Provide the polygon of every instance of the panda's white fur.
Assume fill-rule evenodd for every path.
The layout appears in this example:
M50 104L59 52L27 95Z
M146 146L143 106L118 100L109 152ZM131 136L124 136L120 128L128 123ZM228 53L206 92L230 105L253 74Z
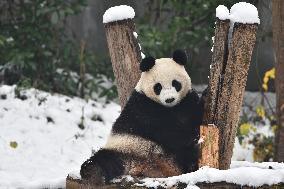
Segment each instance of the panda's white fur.
M135 88L137 92L143 93L149 98L165 106L172 107L179 103L181 99L185 97L191 89L191 80L184 67L184 66L177 63L171 58L159 58L161 59L156 59L155 64L150 70L146 72L142 72L140 79ZM183 85L181 91L177 92L175 88L172 85L172 80L174 79L178 81ZM162 85L162 89L160 95L156 95L153 89L153 87L156 83L160 83ZM176 99L171 103L166 103L165 101L170 98Z
M164 154L162 147L151 141L144 139L141 137L130 135L129 134L125 135L113 134L108 138L108 140L104 148L105 149L110 149L115 150L119 152L125 153L134 154L138 156L145 157L149 156L151 154L160 154L160 155Z

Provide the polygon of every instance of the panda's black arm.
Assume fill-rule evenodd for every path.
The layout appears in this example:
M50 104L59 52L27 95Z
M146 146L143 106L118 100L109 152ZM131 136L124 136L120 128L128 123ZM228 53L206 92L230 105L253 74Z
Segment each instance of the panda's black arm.
M194 122L193 125L194 125L198 128L195 129L199 130L199 127L202 123L203 116L205 108L204 106L205 106L207 91L208 91L207 88L202 92L202 94L200 98L198 94L194 89L192 90L191 91L187 97L188 99L187 101L188 105L187 105L190 110L191 110L190 113L192 115L193 119L192 121Z
M147 104L149 103L147 98L135 91L134 91L131 96L126 105L122 111L120 115L114 124L112 130L113 133L122 134L136 134L142 132L142 133L147 132L149 128L145 127L145 125L148 125L149 120L151 116L149 118L149 113L151 109L151 107L149 108Z
M206 100L207 92L208 90L208 86L202 93L201 97L200 98L196 90L192 89L187 98L189 99L188 101L191 107L193 104L194 108L194 112L198 112L200 115L202 112L202 115L204 111L204 107ZM192 106L191 108L193 108Z

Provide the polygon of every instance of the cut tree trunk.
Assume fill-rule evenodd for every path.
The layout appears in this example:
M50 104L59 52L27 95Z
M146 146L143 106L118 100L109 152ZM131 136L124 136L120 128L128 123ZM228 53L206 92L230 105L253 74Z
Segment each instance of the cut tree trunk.
M139 63L141 60L141 55L139 45L137 40L133 34L135 31L135 25L132 19L125 20L117 21L113 22L104 24L105 28L107 41L113 69L116 81L117 89L120 102L122 108L124 107L129 97L140 77Z
M227 64L225 68L225 73L221 83L221 90L219 91L218 98L216 116L214 122L214 124L218 126L220 130L219 151L219 157L220 169L228 169L230 165L233 149L239 118L241 108L246 84L248 72L251 60L252 54L256 39L257 24L245 24L235 23L230 47L229 52Z
M217 108L218 94L220 90L220 84L223 73L224 75L224 70L227 60L228 52L228 34L230 26L230 20L221 20L217 19L215 26L215 34L213 50L212 63L211 65L209 82L207 95L206 98L205 110L203 120L203 124L200 128L200 136L203 141L200 146L199 167L208 166L215 168L219 168L219 149L218 145L219 139L219 128L214 125L214 119L216 114Z
M275 63L276 73L275 77L276 99L276 104L278 124L278 129L276 133L275 144L275 149L274 153L275 161L284 162L284 21L283 23L284 17L284 0L272 0L272 9L273 31L273 43L275 59Z

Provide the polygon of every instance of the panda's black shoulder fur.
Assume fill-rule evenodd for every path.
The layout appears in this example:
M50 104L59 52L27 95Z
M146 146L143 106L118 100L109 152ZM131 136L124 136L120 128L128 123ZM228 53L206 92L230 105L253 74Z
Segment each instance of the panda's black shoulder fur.
M196 91L193 90L189 91L185 98L183 98L181 102L173 107L166 107L152 100L145 95L134 90L128 102L113 126L112 132L115 134L129 134L139 136L155 142L163 148L168 153L173 155L184 172L194 171L197 167L198 151L197 143L199 136L199 126L200 126L203 114L203 103L200 99Z

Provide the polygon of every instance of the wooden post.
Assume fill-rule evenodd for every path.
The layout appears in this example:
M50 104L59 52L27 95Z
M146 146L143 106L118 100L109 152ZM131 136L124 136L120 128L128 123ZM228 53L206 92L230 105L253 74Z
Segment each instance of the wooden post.
M133 34L135 31L135 25L132 19L123 20L107 23L104 25L105 27L107 41L113 69L116 80L116 84L118 92L120 103L122 108L124 107L131 93L139 79L141 72L140 74L139 64L141 60L140 48L137 40Z
M220 129L220 137L219 152L220 150L219 157L220 169L228 169L230 166L233 149L239 118L241 108L246 84L248 72L251 60L253 50L256 38L257 24L247 24L235 23L234 26L232 39L230 48L229 49L229 54L224 76L223 81L221 84L221 91L218 98L217 109L216 114L215 123Z
M203 125L200 126L200 136L202 141L200 147L199 167L205 166L209 166L215 168L219 168L219 128L213 124L214 122L217 109L217 104L220 90L221 82L224 72L225 67L227 62L228 52L228 34L230 26L230 20L223 20L217 19L215 27L215 36L213 49L212 62L211 66L207 97L205 106L205 110L203 120Z

